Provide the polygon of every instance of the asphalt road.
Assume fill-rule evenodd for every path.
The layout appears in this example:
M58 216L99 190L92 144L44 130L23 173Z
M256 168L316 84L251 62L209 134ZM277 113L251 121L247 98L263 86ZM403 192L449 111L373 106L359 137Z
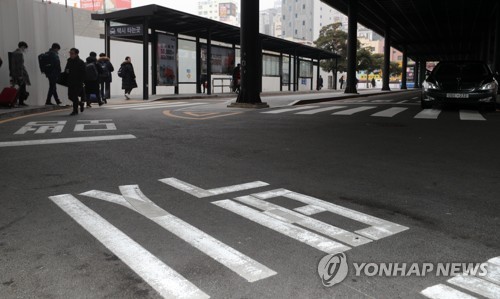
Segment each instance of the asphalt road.
M440 284L480 298L470 289L448 283L449 277L434 274L388 277L355 274L353 263L481 263L500 255L500 206L497 193L500 177L498 165L500 112L469 111L463 107L422 112L415 91L301 106L256 110L227 109L223 101L217 100L138 104L89 109L73 118L63 111L23 118L0 124L1 187L0 210L0 298L160 298L164 297L259 298L425 298L421 293L424 289ZM318 263L335 245L345 249L350 271L344 281L325 288L318 273ZM366 243L352 245L307 226L304 219L338 228ZM309 216L293 214L290 210L306 206L317 211ZM265 192L277 189L290 190L272 195ZM259 183L224 189L220 187L252 183ZM237 253L231 262L226 250Z

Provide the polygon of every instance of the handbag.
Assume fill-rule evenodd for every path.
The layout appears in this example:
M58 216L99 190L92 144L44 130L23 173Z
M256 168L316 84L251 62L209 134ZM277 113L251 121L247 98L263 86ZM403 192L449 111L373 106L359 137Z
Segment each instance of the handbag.
M62 72L59 76L57 82L57 84L67 87L68 87L68 74L66 72Z

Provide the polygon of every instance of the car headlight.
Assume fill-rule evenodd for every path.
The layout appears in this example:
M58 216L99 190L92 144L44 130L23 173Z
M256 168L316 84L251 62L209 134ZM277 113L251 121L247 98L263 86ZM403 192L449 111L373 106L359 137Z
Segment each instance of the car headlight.
M430 90L435 90L439 89L439 88L436 83L425 81L423 83L423 87L425 91Z
M497 87L497 83L495 82L492 82L484 84L478 89L483 90L495 90Z

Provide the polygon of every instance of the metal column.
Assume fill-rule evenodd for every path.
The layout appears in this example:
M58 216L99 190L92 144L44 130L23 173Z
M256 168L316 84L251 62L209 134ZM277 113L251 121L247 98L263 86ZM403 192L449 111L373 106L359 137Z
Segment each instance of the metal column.
M279 61L280 65L279 67L280 81L280 92L284 91L283 90L283 53L280 53L280 57Z
M206 56L207 64L207 95L211 95L212 93L212 64L211 60L212 56L211 41L211 28L208 28L207 33L207 58Z
M404 47L402 55L402 76L401 89L407 89L407 51L406 47Z
M151 50L152 70L152 95L156 95L157 91L158 74L157 69L157 56L158 58L157 51L158 37L155 29L152 29L151 35L152 39L151 44L152 42Z
M420 77L419 86L421 87L423 82L426 78L426 61L422 59L420 62L420 73L419 71Z
M414 88L420 88L419 72L420 70L419 65L419 61L417 60L415 61L414 70Z
M291 87L292 73L292 58L291 54L289 54L288 65L288 91L291 91Z
M148 50L149 44L149 20L146 16L146 18L144 18L143 31L143 100L148 100L149 98L149 48Z
M268 107L266 103L262 103L260 96L260 89L262 78L261 74L262 62L261 43L259 35L259 1L247 1L240 1L241 9L241 25L240 29L241 55L241 79L240 92L235 103L231 104L232 107Z
M109 57L110 59L110 46L111 42L110 33L110 20L106 19L105 22L105 52L108 58Z
M196 93L201 94L202 92L201 84L204 82L201 82L202 69L201 62L201 51L200 38L198 37L196 37Z
M493 63L493 68L495 72L499 72L500 74L500 6L497 5L496 21L496 25L494 39Z
M348 32L347 55L347 79L345 93L357 93L356 82L357 84L356 71L356 63L357 41L357 22L358 4L358 0L348 0Z
M179 49L179 42L178 35L176 32L174 35L176 39L176 50L177 52L175 53L176 61L176 74L178 74L179 74L179 63L177 58L180 56L178 55ZM176 82L174 89L174 94L178 95L179 93L179 79L178 75L177 75Z
M391 38L390 34L391 30L390 26L387 25L385 29L384 46L384 57L383 78L383 83L382 90L390 90L389 82L390 78L390 38Z
M334 82L333 83L333 89L336 90L337 90L338 74L337 76L338 70L338 58L335 58L335 67L333 77Z

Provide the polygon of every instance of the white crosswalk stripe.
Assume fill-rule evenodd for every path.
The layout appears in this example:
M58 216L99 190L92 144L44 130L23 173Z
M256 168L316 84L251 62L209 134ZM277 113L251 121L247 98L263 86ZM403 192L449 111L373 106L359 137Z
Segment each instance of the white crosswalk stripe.
M331 114L333 115L350 115L372 109L377 108L376 106L362 106L360 107L354 108L341 111Z
M184 107L204 105L208 104L206 103L198 103L176 102L168 103L162 102L157 102L153 103L136 104L122 105L114 105L102 107L105 109L116 110L122 109L137 110L149 110L153 109L170 108Z
M460 119L463 120L486 121L484 120L486 120L478 111L470 110L460 110Z
M310 109L319 107L317 106L302 106L298 107L282 109L275 110L263 112L261 113L268 114L277 114L289 112L300 110Z
M103 108L108 109L122 109L127 108L125 109L139 107L152 106L159 105L163 105L170 104L168 105L184 104L188 102L168 102L170 103L162 102L144 102L146 103L127 104L111 105L103 106Z
M333 106L329 107L321 108L309 110L296 113L295 114L311 115L314 114L322 112L334 110L346 108L348 106Z
M427 288L421 292L421 294L429 298L434 299L473 299L478 298L467 294L450 287L446 285L440 284L434 286Z
M414 118L419 119L437 119L441 112L441 110L439 109L423 109L422 111L417 114Z
M399 113L400 113L408 109L409 108L393 107L382 111L371 115L371 116L378 117L392 117Z

